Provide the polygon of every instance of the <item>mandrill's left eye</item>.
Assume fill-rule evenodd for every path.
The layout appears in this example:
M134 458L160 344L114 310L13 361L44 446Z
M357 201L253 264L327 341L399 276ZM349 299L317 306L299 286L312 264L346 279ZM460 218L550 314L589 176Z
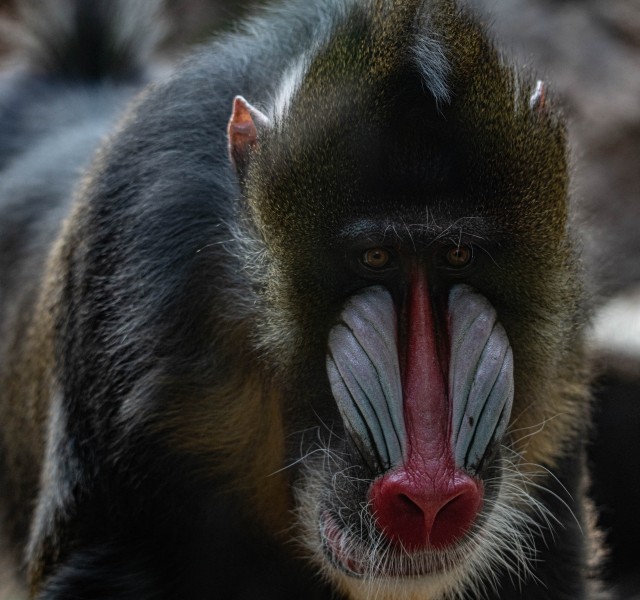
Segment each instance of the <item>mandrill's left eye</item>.
M473 251L471 247L466 245L458 245L447 248L444 256L447 267L454 269L461 269L469 265L473 259Z
M370 248L363 253L361 259L362 263L368 268L378 270L383 269L389 266L391 261L391 254L387 249L380 247Z

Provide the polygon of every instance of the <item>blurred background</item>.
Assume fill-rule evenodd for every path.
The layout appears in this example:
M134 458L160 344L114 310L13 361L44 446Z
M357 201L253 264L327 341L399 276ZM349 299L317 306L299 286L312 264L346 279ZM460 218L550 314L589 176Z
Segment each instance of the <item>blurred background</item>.
M522 65L532 69L547 82L563 107L568 120L574 167L573 195L589 286L596 303L591 339L597 376L595 390L598 402L590 449L593 472L593 493L609 547L605 575L616 588L620 598L640 598L640 0L466 0L492 28L499 45ZM229 28L234 20L251 10L251 0L167 0L168 16L166 33L158 58L161 65L170 65L194 43L206 40L216 30ZM19 31L15 22L16 0L0 0L0 65L12 64L11 45ZM24 597L19 585L12 579L9 559L2 556L0 539L0 600L19 600Z

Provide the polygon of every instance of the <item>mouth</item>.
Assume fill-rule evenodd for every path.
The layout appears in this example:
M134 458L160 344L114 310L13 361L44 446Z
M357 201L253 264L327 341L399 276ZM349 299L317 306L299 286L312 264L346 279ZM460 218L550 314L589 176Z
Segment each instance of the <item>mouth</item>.
M365 545L354 538L344 529L339 526L329 511L326 511L322 516L320 522L320 533L323 543L323 549L327 557L334 566L343 571L354 576L363 576L367 574L368 569L366 555L367 554Z
M320 517L319 529L325 556L334 567L345 574L358 578L393 579L402 579L441 575L460 567L469 553L465 548L464 541L446 550L434 549L424 550L417 552L409 552L400 546L389 544L377 530L369 540L365 540L351 532L348 527L341 526L337 517L329 510L325 510Z

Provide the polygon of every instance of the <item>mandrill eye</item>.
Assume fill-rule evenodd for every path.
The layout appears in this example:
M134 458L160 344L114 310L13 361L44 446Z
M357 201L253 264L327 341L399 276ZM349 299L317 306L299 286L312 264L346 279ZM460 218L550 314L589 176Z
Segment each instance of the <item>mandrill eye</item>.
M461 269L469 265L473 259L473 251L471 247L466 245L456 245L458 246L453 246L447 249L445 255L447 266L453 269Z
M362 255L361 260L364 265L372 269L382 269L388 266L391 260L391 254L387 249L378 247L379 248L372 248L365 251Z

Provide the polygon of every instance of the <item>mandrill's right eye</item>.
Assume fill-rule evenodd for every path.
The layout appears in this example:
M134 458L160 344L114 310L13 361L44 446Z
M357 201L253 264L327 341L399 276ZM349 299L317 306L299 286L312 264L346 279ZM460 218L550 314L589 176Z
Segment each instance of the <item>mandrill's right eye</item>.
M470 265L474 257L472 247L465 245L458 245L448 248L445 255L445 259L448 267L454 269L462 269Z
M389 250L381 247L367 249L361 256L361 261L363 265L371 269L378 270L383 269L389 266L391 262L391 254Z

